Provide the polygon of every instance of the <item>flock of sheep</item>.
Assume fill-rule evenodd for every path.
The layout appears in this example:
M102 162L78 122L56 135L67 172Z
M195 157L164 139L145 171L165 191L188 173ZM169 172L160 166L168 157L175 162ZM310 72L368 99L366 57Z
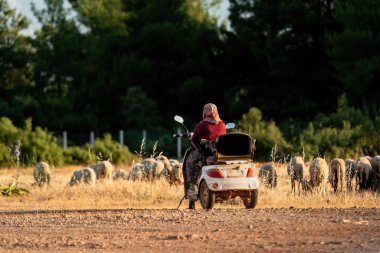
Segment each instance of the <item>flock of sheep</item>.
M68 184L68 186L72 186L80 184L90 185L94 186L97 180L107 180L111 181L120 179L136 181L149 180L153 180L163 178L167 179L170 184L181 184L183 179L182 172L182 163L180 163L174 159L169 159L165 156L161 155L155 158L148 158L144 159L139 163L133 165L129 173L128 173L123 169L115 169L113 165L108 161L101 161L89 167L87 167L74 171ZM45 162L39 162L34 169L33 176L35 180L35 184L41 187L50 184L51 174L50 166Z
M296 193L296 183L299 195L303 191L316 191L325 196L327 183L330 183L335 192L341 191L364 190L380 191L380 156L376 156L372 157L364 156L355 161L351 159L344 160L339 158L332 159L328 164L324 158L316 158L309 163L309 173L310 177L308 181L305 176L306 168L305 163L302 157L297 156L291 158L287 166L287 172L291 180L291 192ZM154 158L147 158L133 165L129 173L122 169L115 170L113 165L108 161L101 161L89 167L74 171L68 184L70 186L80 184L95 185L96 181L105 179L110 181L120 179L136 181L150 181L163 178L168 180L169 183L178 185L183 183L182 164L176 160L161 155ZM277 183L277 172L273 163L261 165L259 172L259 177L266 187L276 188ZM33 171L33 175L37 185L41 187L46 184L50 183L51 175L51 171L48 164L44 162L39 162Z
M376 156L372 157L366 156L361 157L357 160L349 159L345 160L338 158L332 159L328 165L324 158L316 158L310 162L309 169L310 179L306 181L305 174L306 167L302 157L297 156L291 158L287 166L287 172L291 180L291 191L295 193L296 184L297 182L298 194L302 191L317 191L324 195L326 194L326 187L329 182L336 193L339 192L357 190L369 190L380 191L380 156ZM265 164L260 167L259 176L264 184L269 187L275 188L277 184L277 173L273 164ZM354 188L352 181L354 180Z

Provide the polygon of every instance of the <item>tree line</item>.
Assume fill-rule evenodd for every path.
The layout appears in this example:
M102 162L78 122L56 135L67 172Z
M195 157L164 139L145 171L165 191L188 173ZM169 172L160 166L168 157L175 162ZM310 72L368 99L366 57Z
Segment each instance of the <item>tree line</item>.
M294 146L300 142L302 133L310 128L310 121L328 127L340 127L343 122L315 122L318 114L333 115L339 111L339 98L343 96L348 107L359 111L375 125L379 112L380 39L378 25L380 18L380 2L373 0L280 0L276 1L254 0L229 0L229 16L223 25L206 9L212 6L216 8L223 2L216 0L70 0L70 9L65 8L63 0L46 0L43 10L31 5L33 13L42 26L31 38L19 32L28 27L29 21L9 7L6 0L0 0L0 115L10 118L16 126L23 127L26 118L31 118L34 126L40 126L55 132L114 132L125 128L127 144L135 149L141 141L141 129L147 130L163 144L171 143L170 135L176 127L172 119L175 114L183 115L191 129L200 118L202 107L207 101L217 104L224 121L238 121L253 108L259 108L265 122L276 122L288 144ZM341 119L350 122L351 118Z

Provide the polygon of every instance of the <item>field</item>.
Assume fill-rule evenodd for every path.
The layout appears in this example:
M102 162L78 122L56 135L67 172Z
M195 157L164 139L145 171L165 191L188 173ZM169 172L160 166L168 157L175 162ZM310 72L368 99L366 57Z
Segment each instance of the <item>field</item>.
M95 187L86 186L66 187L73 171L80 167L74 166L52 168L53 178L50 187L41 189L31 186L34 180L32 176L32 168L19 169L19 181L31 191L28 195L7 197L0 195L0 222L3 236L0 240L0 250L14 250L18 251L33 250L78 250L105 249L113 251L122 251L126 249L141 251L189 251L193 249L200 251L233 251L246 252L254 250L267 252L280 251L340 251L351 252L356 251L377 252L380 247L380 197L373 192L333 194L329 186L327 196L323 197L315 194L304 194L300 196L290 193L290 180L286 173L286 165L278 164L278 187L273 191L260 186L258 206L253 210L245 210L240 199L217 205L212 211L201 210L199 203L195 211L185 209L188 204L185 200L179 210L175 210L184 194L181 186L170 186L166 181L144 182L117 181L113 182L98 182ZM18 172L15 168L2 168L0 172L0 183L6 184L15 179ZM129 170L129 165L117 167Z
M96 208L105 209L144 208L162 209L163 208L176 208L183 196L183 188L179 186L171 186L164 180L152 182L133 182L120 180L113 182L102 182L98 181L96 187L82 186L66 187L70 179L72 172L81 167L75 166L66 166L68 167L52 168L53 173L51 186L47 188L30 187L34 180L32 174L33 168L24 168L19 170L19 181L30 190L30 194L22 196L6 197L2 197L3 201L0 202L0 211L19 210L48 210L71 209L92 209ZM259 200L257 208L287 208L291 207L300 208L339 208L362 207L370 208L375 207L380 207L380 197L376 194L372 192L360 192L349 193L333 194L330 185L328 185L328 193L325 197L315 194L301 194L301 196L295 195L290 192L290 179L286 172L286 166L282 164L277 164L278 178L278 187L274 190L267 189L261 184L259 192ZM13 168L9 169L0 169L0 183L6 184L14 180L17 174L17 170ZM216 208L241 208L244 206L239 198L226 203L216 205ZM128 171L130 166L127 165L116 167L122 168ZM188 207L185 200L181 207L182 208ZM255 164L258 169L260 164Z

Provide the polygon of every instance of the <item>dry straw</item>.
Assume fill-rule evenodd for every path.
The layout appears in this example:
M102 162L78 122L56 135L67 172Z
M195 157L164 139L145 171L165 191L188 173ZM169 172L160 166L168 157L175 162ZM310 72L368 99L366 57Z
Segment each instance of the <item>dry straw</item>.
M24 183L30 191L27 195L8 197L2 196L0 203L0 211L20 210L93 209L114 209L137 208L151 208L155 209L162 208L176 208L183 195L183 190L181 186L170 186L165 179L153 182L135 182L120 180L113 182L97 182L95 187L87 186L82 186L66 187L73 171L80 168L72 166L68 167L52 168L52 178L50 186L41 189L37 187L31 187L34 180L32 174L33 168L27 168L20 171L19 181ZM278 184L276 189L268 189L261 185L259 191L259 199L257 208L287 208L291 207L300 208L318 208L327 207L346 208L355 206L362 207L380 207L380 198L377 193L369 192L358 192L334 194L330 186L328 186L328 192L327 196L323 197L318 194L302 194L299 196L290 192L290 179L286 172L286 164L275 163L278 176ZM0 184L6 184L13 180L16 172L11 169L0 169ZM226 203L216 205L215 208L243 208L244 206L241 199L229 201ZM186 208L188 203L185 201L180 208ZM124 165L124 169L128 172L128 167ZM259 168L261 164L256 164L256 168Z

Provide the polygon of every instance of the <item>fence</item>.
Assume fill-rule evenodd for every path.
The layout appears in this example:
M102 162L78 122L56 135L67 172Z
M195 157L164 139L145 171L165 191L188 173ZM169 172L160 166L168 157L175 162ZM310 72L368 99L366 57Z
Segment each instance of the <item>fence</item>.
M66 131L63 131L61 137L62 135L62 147L65 151L68 147L69 145L70 135L74 135L73 139L76 140L80 139L83 143L87 142L83 137L84 136L80 136L77 134L71 134ZM118 134L118 138L117 140L119 144L123 147L125 146L125 134L123 130L119 130L117 136ZM182 140L181 138L177 138L177 144L176 142L177 148L177 158L180 159L182 158ZM95 133L94 131L90 131L88 135L88 142L90 145L94 145L95 137ZM147 132L146 130L142 130L141 135L143 141L146 142L147 138ZM177 134L182 134L180 129L178 129ZM76 144L78 144L78 141L76 141Z

